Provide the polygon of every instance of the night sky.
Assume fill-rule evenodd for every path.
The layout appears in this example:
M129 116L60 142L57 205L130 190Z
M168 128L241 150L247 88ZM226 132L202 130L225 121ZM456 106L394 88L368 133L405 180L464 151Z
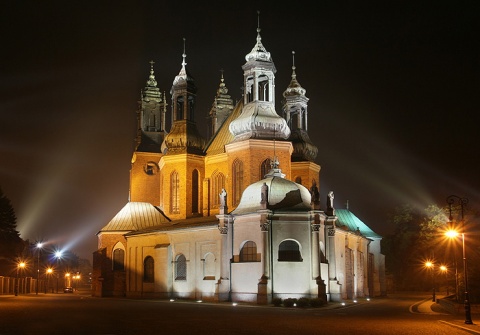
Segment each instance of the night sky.
M276 110L280 115L282 94L291 80L292 54L294 50L297 79L307 91L309 134L319 150L316 162L321 166L320 191L323 205L330 190L335 192L335 208L345 208L348 200L349 209L382 236L391 232L385 221L395 206L410 203L420 210L433 203L443 206L449 194L469 198L469 205L478 209L480 201L480 182L479 171L480 5L479 1L245 1L226 2L190 1L16 1L2 1L0 27L2 46L0 68L0 187L11 201L17 216L17 227L24 239L47 241L89 259L97 247L96 233L128 202L129 172L136 128L136 111L141 89L147 84L151 59L155 62L155 73L159 88L167 93L181 67L184 37L186 41L187 68L197 83L196 123L201 133L206 137L206 119L218 87L222 68L229 93L236 100L240 99L243 74L241 67L256 41L257 13L259 9L262 42L273 58L276 68Z

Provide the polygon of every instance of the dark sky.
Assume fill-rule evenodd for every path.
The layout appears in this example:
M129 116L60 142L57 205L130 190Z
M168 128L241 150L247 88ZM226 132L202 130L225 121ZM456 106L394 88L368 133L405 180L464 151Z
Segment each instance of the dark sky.
M276 64L276 109L280 114L282 93L290 82L293 50L298 81L307 90L309 134L319 150L316 162L321 165L320 190L323 203L329 190L335 193L335 207L344 209L347 200L351 211L378 233L387 235L391 231L384 221L395 206L410 202L420 210L433 203L443 206L448 195L453 194L468 198L471 206L478 208L480 197L479 101L480 75L479 59L480 5L478 1L249 1L222 2L160 1L103 2L97 1L2 1L0 27L2 50L0 86L0 186L12 202L17 215L17 226L23 239L48 241L88 259L97 247L96 233L127 203L129 171L135 133L137 101L148 77L150 60L154 60L158 86L167 93L181 67L184 36L186 40L187 67L198 86L196 120L201 133L206 135L205 120L219 84L222 68L229 92L235 100L240 98L243 75L241 67L256 41L257 13L259 9L262 41Z

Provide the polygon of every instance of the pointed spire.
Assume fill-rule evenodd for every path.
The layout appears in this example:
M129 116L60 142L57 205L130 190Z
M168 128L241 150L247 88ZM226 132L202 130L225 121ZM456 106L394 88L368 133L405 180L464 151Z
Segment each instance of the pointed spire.
M182 66L184 69L187 64L185 60L186 60L186 38L183 38L184 50L182 55L183 59L182 64Z
M296 78L296 74L295 69L296 71L295 62L295 51L292 51L292 70L291 81L289 85L283 94L284 97L297 95L304 96L306 92L306 91L300 84L297 80Z
M152 87L157 87L157 82L155 78L154 71L154 67L153 67L155 62L152 59L150 62L150 73L149 78L147 82L147 86Z
M257 11L258 15L257 37L256 40L257 41L254 47L250 53L245 56L246 61L253 61L255 60L270 61L271 63L272 59L270 53L266 50L261 41L260 30L261 32L260 25L260 11Z

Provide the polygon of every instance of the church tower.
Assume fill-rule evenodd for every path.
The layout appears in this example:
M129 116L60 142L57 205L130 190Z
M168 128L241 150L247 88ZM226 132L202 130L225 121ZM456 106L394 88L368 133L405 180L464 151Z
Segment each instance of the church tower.
M311 189L312 192L318 191L320 167L314 162L318 152L318 148L312 143L308 135L308 99L305 95L306 91L297 80L295 62L295 52L292 50L292 72L290 84L283 93L282 109L284 117L289 125L291 132L289 139L292 143L293 147L292 160L292 180Z
M196 87L193 78L186 69L185 38L182 66L180 72L175 78L171 89L172 101L172 129L165 137L164 144L166 151L160 162L161 171L161 207L168 217L174 220L187 218L201 215L202 181L204 177L204 154L205 140L198 132L195 121Z
M276 69L271 56L262 43L259 24L258 23L256 43L252 50L245 56L246 62L242 67L244 74L244 87L245 87L242 113L230 123L229 130L234 137L232 142L225 146L229 161L228 165L232 167L231 176L231 189L227 190L230 195L231 206L236 207L239 203L241 194L247 185L262 179L271 168L270 163L277 159L283 163L282 168L289 179L290 175L290 158L292 151L292 144L286 141L290 134L290 130L285 119L278 115L275 109L275 77Z
M221 126L230 114L234 107L233 100L229 94L228 96L228 89L224 82L223 70L222 69L221 81L215 98L208 116L208 131L207 138L210 140L217 132Z
M145 87L142 91L137 112L137 135L135 141L135 150L132 157L132 165L130 173L130 189L129 200L133 202L148 202L154 205L159 205L160 193L159 164L161 153L161 145L164 139L165 133L165 115L167 105L165 99L165 95L161 93L158 87L154 72L154 62L150 61L150 74Z

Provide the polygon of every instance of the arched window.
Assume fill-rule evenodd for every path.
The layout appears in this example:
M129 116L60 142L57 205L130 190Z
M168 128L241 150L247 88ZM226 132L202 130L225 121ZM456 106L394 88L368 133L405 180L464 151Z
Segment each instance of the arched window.
M260 179L266 178L265 177L265 176L271 169L271 161L269 157L262 162L261 167Z
M257 261L257 247L255 242L251 241L247 241L243 246L240 251L239 260L241 262L253 262Z
M154 260L151 256L147 256L144 261L144 282L153 283L154 281Z
M191 199L192 209L192 213L198 213L199 205L198 207L199 201L199 174L197 169L192 170L192 192Z
M171 175L170 186L171 201L170 204L170 213L175 214L179 214L180 212L180 199L179 188L180 186L178 173L174 170Z
M176 258L175 263L175 280L186 280L187 278L187 270L186 259L184 255L183 254L179 254Z
M302 259L301 255L299 245L296 241L290 240L286 240L282 242L281 242L279 246L278 257L278 261L296 262L300 262L304 260Z
M212 177L212 203L213 207L218 207L220 204L219 195L221 192L225 187L225 176L220 172L215 171Z
M113 270L116 271L123 271L124 269L124 258L125 253L123 249L118 248L113 251Z
M232 202L234 206L238 205L240 201L243 188L243 162L238 159L237 159L233 162L232 169L232 174L233 189Z
M214 280L215 278L215 256L211 253L210 252L205 255L204 262L204 269L203 267L204 275L204 280Z
M174 120L180 120L184 119L184 110L183 112L184 106L184 97L182 96L178 96L177 98L176 119Z
M300 176L297 176L295 179L295 183L300 184L302 184L302 180Z
M258 100L261 101L269 101L269 81L267 76L265 75L260 75L257 80L258 80Z

